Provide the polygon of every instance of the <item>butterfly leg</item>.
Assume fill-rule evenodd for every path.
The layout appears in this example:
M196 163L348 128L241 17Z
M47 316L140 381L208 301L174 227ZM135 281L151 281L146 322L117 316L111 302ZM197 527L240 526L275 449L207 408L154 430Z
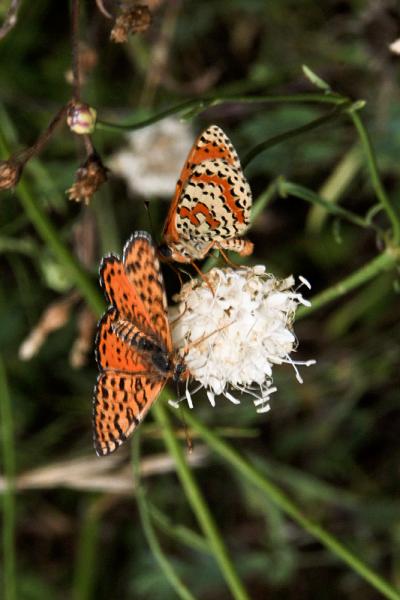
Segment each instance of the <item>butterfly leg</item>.
M210 290L213 296L215 296L215 294L214 290L209 282L207 275L204 274L194 261L191 261L190 265L191 264L201 278L206 284Z

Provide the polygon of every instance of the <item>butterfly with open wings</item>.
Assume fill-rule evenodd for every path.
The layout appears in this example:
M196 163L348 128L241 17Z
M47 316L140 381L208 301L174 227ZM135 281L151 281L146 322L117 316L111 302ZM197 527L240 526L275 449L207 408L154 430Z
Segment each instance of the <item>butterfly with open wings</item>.
M99 322L96 340L96 359L100 371L94 391L93 421L95 450L99 456L107 455L117 449L133 432L143 419L170 377L177 381L185 376L183 363L173 351L170 328L167 313L167 302L161 270L151 238L146 232L136 231L125 245L122 259L115 255L105 256L100 267L100 280L109 307Z

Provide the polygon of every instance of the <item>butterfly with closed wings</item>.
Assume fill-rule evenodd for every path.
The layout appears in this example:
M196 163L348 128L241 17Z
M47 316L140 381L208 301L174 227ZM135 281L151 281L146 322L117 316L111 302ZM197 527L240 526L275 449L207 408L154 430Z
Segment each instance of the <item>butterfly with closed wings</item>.
M200 134L189 153L177 183L175 193L165 223L162 242L158 249L159 255L163 260L189 263L204 258L212 248L222 250L232 250L243 256L251 255L253 248L253 243L240 237L247 231L250 224L250 214L252 202L251 190L242 170L238 156L228 137L218 126L212 125Z

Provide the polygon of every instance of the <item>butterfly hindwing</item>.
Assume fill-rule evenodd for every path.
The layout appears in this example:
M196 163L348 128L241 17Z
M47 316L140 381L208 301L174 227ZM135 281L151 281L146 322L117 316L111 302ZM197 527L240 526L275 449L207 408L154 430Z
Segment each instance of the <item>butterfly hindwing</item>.
M112 369L131 373L145 370L149 368L149 361L147 357L136 348L130 344L124 343L123 339L115 333L115 328L119 321L119 314L114 307L110 307L100 320L98 326L95 344L95 351L97 363L100 371Z
M250 189L240 170L234 167L223 159L205 161L196 166L183 189L180 204L175 223L178 230L189 237L195 227L198 237L206 235L209 240L221 241L244 233L248 227L250 222L251 194Z
M111 370L100 374L96 383L93 410L94 434L94 443L96 451L99 456L109 454L118 448L133 432L143 419L165 384L165 380L155 379L148 373L123 373Z

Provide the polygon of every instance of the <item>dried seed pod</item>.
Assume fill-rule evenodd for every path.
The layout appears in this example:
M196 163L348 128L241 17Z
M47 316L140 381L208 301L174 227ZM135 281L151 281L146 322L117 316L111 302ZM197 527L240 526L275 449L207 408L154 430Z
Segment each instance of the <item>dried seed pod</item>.
M111 41L118 43L123 43L127 41L129 34L142 33L146 31L151 23L152 17L148 5L137 4L132 6L123 6L118 16L117 16L112 30L110 36Z
M67 190L67 192L69 199L79 202L83 202L88 205L91 198L94 194L108 178L108 169L103 164L99 156L95 153L92 153L82 166L77 170L75 182L73 186Z
M4 190L14 188L18 182L22 173L23 164L16 160L12 158L7 160L0 161L0 190Z

